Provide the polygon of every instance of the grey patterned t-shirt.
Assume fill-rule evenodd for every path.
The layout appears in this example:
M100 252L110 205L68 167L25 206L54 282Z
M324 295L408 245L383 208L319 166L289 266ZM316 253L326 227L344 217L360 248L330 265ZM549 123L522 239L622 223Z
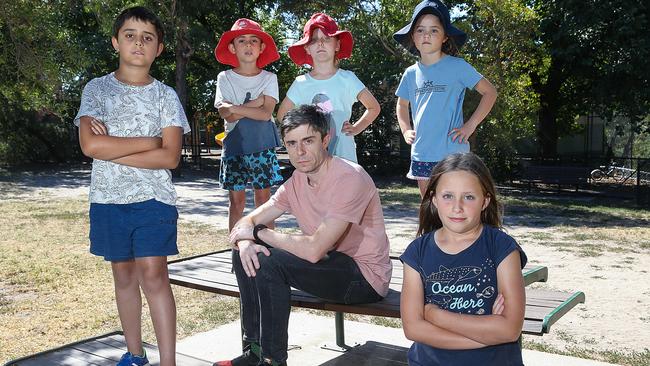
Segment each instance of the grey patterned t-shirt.
M93 79L84 87L80 109L74 120L75 125L79 126L81 116L93 117L104 123L110 136L121 137L161 137L163 128L174 126L182 128L184 133L190 132L190 127L175 90L157 80L145 86L133 86L119 82L112 73L105 76ZM145 169L132 167L98 159L93 159L89 202L100 203L125 204L146 201L152 198L170 205L175 205L177 196L171 178L171 172L166 169Z

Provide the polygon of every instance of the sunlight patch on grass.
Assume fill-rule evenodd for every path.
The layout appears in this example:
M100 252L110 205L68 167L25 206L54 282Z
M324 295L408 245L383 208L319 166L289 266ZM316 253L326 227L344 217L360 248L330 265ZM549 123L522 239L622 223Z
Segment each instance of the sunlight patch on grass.
M578 256L583 257L595 257L603 255L603 247L599 245L592 244L586 243L584 243L579 246Z
M410 208L419 209L421 201L418 186L390 185L389 186L380 188L379 190L380 200L384 206L394 205L405 206Z
M393 328L400 328L402 327L402 323L400 319L384 317L371 317L370 323L371 322L372 324Z
M541 232L537 231L535 232L531 232L527 235L531 238L540 241L547 241L552 239L553 237L554 236L550 233L546 232Z

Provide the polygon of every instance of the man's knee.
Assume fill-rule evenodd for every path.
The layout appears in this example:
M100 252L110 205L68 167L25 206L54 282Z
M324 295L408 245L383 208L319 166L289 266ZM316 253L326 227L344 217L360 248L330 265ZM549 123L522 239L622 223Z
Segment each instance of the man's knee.
M257 275L269 280L276 278L281 277L284 253L277 249L273 248L269 248L271 255L268 256L261 252L257 254L260 267L257 271Z

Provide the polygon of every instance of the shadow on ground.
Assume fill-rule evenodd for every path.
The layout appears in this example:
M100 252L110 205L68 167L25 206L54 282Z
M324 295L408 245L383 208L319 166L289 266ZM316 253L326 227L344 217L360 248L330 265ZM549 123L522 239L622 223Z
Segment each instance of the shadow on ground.
M537 192L530 195L513 187L499 187L500 192L506 199L504 223L509 226L513 225L545 228L559 225L595 227L607 226L635 227L650 225L650 210L638 208L633 200L614 199L581 193L573 194L567 193ZM228 203L227 192L220 189L218 185L218 164L207 162L198 167L187 165L181 171L181 176L173 179L179 191L179 211L188 216L228 217ZM0 169L0 185L3 195L26 195L41 189L58 188L83 188L89 186L91 165L87 163L27 166L16 169ZM395 227L404 226L404 234L413 236L412 227L417 224L419 204L419 196L416 189L405 189L405 187L415 187L415 183L401 176L392 177L380 176L375 179L381 192L386 224ZM280 220L279 227L290 226L293 220Z

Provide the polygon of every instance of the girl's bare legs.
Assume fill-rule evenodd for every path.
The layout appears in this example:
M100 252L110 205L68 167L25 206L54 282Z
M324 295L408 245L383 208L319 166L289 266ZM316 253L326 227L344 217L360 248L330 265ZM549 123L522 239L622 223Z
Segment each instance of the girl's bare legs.
M255 189L254 192L254 199L255 207L259 207L260 206L269 200L271 195L270 192L270 188L265 188L263 189ZM272 229L274 228L274 222L269 222L271 223L266 223L267 226Z
M231 231L235 224L242 218L246 203L246 190L238 191L229 190L229 214L228 218L229 224L229 231Z
M424 180L417 180L418 186L420 193L421 198L423 198L426 192L426 189L428 185L429 181L428 179Z
M160 366L176 366L175 356L176 342L176 309L174 297L171 288L168 275L167 264L167 257L163 256L157 256L153 257L144 257L136 259L137 276L148 303L155 332L157 342L160 354Z

